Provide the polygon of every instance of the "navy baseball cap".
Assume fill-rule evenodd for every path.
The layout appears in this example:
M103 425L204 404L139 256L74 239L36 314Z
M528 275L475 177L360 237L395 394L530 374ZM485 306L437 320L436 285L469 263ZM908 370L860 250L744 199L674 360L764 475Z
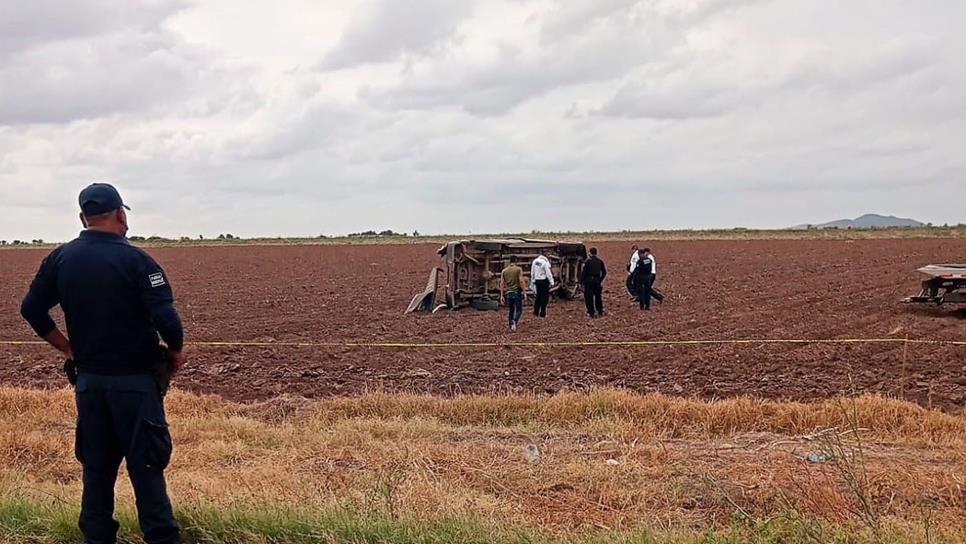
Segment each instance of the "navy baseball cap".
M82 211L86 216L94 216L104 214L116 210L121 207L130 210L124 203L119 193L112 185L104 183L93 183L81 191L79 198L79 204Z

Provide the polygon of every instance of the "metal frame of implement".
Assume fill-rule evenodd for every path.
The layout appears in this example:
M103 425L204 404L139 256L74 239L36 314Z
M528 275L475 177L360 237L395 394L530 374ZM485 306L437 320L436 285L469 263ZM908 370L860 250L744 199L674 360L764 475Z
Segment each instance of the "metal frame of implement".
M917 270L929 277L922 281L920 294L908 297L903 302L912 303L932 303L940 306L945 303L966 304L966 264L942 264L938 265L928 265Z

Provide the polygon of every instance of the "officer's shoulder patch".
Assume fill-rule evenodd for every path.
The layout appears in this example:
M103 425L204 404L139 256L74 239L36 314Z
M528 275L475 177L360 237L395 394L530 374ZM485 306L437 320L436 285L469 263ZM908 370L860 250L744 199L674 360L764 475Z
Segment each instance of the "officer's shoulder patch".
M150 282L151 287L154 288L162 286L166 284L164 276L162 272L158 272L149 275L148 278Z

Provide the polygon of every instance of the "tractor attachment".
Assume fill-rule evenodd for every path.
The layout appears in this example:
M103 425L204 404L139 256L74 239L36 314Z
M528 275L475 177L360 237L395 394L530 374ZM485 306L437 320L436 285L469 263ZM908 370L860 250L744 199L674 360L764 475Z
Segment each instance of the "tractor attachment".
M929 277L922 281L921 291L918 295L906 298L902 302L913 303L932 303L939 305L946 303L966 303L966 264L942 264L938 265L929 265L917 270Z

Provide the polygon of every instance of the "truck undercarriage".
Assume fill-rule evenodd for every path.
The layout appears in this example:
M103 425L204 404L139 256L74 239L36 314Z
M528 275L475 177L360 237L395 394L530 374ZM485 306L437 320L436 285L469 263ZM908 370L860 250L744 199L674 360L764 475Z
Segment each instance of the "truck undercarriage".
M437 252L441 257L443 267L432 270L425 290L414 297L406 312L437 310L441 308L458 309L469 306L479 309L497 309L499 300L499 285L501 272L512 260L524 270L525 278L529 278L530 263L543 252L550 261L556 282L551 293L560 298L571 299L580 289L580 275L587 252L583 243L577 242L556 241L510 238L506 239L453 241L442 246ZM436 306L436 293L443 278L443 303Z

